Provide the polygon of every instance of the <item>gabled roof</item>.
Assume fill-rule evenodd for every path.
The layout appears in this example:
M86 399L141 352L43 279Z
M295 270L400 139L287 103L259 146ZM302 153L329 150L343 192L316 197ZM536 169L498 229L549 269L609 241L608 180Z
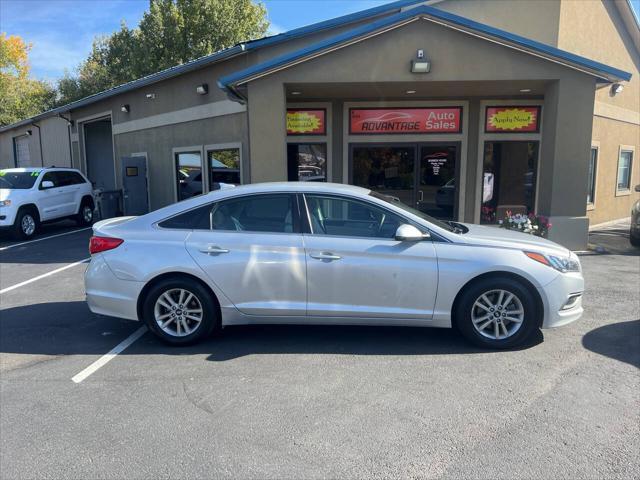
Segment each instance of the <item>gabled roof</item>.
M422 18L467 33L549 60L594 76L601 82L608 83L630 80L632 74L542 43L453 14L429 6L421 5L361 26L314 44L249 67L221 78L217 84L238 100L244 100L236 87L287 67L307 60L381 32Z
M62 114L120 94L174 77L195 70L205 67L247 52L283 43L293 39L302 37L360 21L400 11L406 7L419 4L425 0L400 0L394 2L298 28L280 34L241 43L237 45L171 68L166 69L64 105L47 111L33 117L0 128L0 132L27 125L42 119Z

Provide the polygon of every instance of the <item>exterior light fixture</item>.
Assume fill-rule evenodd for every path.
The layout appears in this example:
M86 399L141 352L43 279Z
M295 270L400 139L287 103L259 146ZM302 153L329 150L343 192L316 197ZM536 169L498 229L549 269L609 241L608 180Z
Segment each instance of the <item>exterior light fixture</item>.
M411 61L411 73L429 73L431 65L429 61L425 57L425 53L423 49L418 49L416 56L417 59Z
M624 90L624 86L622 84L618 83L614 83L611 87L610 93L612 97L620 93Z
M530 93L532 89L526 88L518 90L522 93Z
M416 90L408 90L404 93L409 94L415 94L416 92Z
M200 95L204 95L208 94L208 84L204 83L205 84L198 85L196 89L196 92Z
M26 135L28 136L32 136L33 133L31 129L30 129L26 131Z
M293 91L289 93L291 93L291 95L300 95L303 93L300 91Z
M154 99L156 98L156 94L154 93L148 93L147 95L146 93L146 98L149 99Z
M128 104L126 104L121 106L121 112L125 113L129 113L130 111L130 105Z

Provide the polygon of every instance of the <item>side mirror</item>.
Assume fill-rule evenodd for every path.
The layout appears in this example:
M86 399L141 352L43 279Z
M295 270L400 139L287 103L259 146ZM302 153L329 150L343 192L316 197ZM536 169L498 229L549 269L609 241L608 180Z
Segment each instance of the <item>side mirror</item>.
M640 184L639 184L635 186L635 190L636 192L640 192Z
M51 181L43 181L41 184L41 188L44 189L54 188L54 183Z
M407 224L403 224L398 227L395 234L395 239L399 241L421 241L430 237L429 233L423 233L417 228L412 225Z

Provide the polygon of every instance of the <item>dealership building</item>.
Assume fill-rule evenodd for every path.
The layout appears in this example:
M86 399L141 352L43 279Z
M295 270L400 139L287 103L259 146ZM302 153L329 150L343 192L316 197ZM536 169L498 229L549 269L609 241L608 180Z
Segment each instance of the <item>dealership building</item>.
M628 0L578 2L563 0L524 0L506 3L500 0L403 0L258 40L251 41L134 81L0 129L0 166L73 166L85 172L98 190L121 192L122 214L138 214L211 190L216 182L247 183L290 180L325 181L354 184L392 195L436 217L474 223L496 224L507 212L548 215L553 223L549 238L576 250L586 246L588 226L630 216L630 208L639 195L632 190L640 181L637 153L640 148L640 26Z

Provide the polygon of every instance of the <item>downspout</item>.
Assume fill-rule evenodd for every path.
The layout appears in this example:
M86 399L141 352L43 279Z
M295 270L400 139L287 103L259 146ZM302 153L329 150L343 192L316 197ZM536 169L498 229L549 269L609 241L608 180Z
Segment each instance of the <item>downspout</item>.
M39 134L38 134L40 150L42 167L44 168L44 154L42 144L42 140L41 127L37 124L34 122L32 122L31 125L37 128L38 128Z

